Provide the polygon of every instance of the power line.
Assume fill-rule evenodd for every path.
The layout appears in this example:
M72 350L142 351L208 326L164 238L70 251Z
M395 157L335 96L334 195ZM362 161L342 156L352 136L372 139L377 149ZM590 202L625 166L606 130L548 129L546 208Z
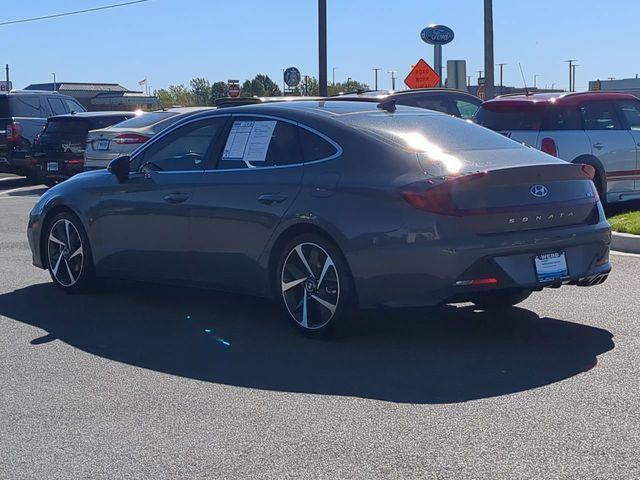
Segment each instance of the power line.
M62 13L24 19L8 21L4 22L0 22L0 26L3 26L42 20L56 18L73 15L98 11L131 5L146 2L151 0L133 0L127 2L80 10Z

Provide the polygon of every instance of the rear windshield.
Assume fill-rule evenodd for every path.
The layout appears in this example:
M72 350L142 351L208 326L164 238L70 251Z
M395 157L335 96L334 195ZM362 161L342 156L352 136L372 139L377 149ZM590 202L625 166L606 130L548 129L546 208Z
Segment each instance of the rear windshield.
M89 129L89 124L88 120L79 118L75 119L68 119L51 119L49 120L43 133L43 136L53 135L70 137L71 136L82 136L86 135Z
M150 126L174 116L177 115L177 112L161 111L163 112L154 112L144 113L138 116L125 121L119 124L118 127L127 128L141 128Z
M515 131L564 130L578 130L582 129L580 117L577 109L572 107L550 106L551 107L513 108L489 109L482 107L479 109L475 117L475 121L479 124L496 131L504 131L511 130Z
M520 144L505 137L467 121L445 115L405 113L397 113L392 115L377 113L349 115L342 116L340 120L361 130L372 133L388 142L393 143L409 150L422 151L426 149L436 148L442 151L449 151L514 148L523 148Z

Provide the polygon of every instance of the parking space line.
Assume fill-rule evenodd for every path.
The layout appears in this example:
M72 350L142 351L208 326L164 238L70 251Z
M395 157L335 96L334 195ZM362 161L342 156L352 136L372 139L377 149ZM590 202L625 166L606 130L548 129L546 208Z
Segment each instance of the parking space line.
M7 195L11 193L29 190L30 189L36 189L41 188L40 186L30 185L28 186L20 187L4 191L0 191L0 198L2 198L2 195ZM7 198L12 198L10 197L4 197Z
M625 252L621 252L613 250L610 250L610 254L614 255L631 257L638 258L640 258L640 254L629 253Z

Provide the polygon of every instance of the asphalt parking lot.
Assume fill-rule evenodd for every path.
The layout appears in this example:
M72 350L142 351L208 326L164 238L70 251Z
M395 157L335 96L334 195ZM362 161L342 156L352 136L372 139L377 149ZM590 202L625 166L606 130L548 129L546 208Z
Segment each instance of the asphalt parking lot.
M464 305L428 310L360 313L347 332L335 341L312 341L301 337L281 319L274 305L260 299L142 284L109 282L98 292L81 296L64 295L53 287L47 273L31 266L25 234L27 214L44 188L27 186L21 178L0 176L0 468L0 478L402 478L640 478L640 288L638 256L612 255L613 272L606 284L591 288L566 287L534 295L522 305L496 317Z

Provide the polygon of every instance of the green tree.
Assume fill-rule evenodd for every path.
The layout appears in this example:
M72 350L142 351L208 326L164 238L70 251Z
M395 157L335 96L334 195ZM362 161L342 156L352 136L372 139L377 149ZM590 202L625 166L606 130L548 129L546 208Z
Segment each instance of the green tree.
M169 85L168 89L174 101L174 105L181 106L193 106L195 103L194 98L192 92L183 85Z
M211 102L213 105L213 100L227 96L227 86L226 82L219 81L213 83L211 87L211 92L210 96L211 98Z
M334 85L328 85L328 95L336 95L342 92L352 92L360 90L366 91L370 89L369 85L353 80L348 81L350 82L339 82Z
M158 98L158 106L161 108L168 108L174 106L174 101L173 97L169 91L165 89L158 89L154 91L154 96Z
M252 89L252 83L250 80L246 80L242 85L241 87L241 91L240 96L243 97L249 97L253 96Z
M210 104L211 100L211 85L209 81L202 77L193 78L190 82L191 92L191 97L194 104L200 106L205 106Z

